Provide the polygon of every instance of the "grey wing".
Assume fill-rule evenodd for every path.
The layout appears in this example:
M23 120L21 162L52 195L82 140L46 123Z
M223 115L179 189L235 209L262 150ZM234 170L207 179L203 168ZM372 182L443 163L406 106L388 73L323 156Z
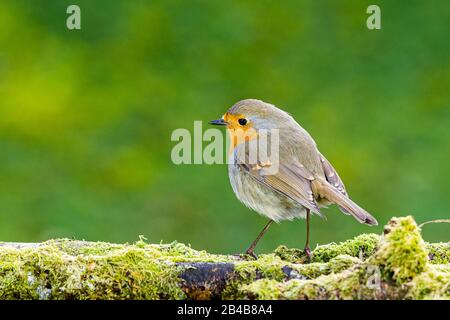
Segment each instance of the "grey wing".
M348 198L348 194L342 181L337 172L328 160L319 152L319 154L323 169L325 174L326 180L340 192ZM349 212L344 209L340 206L339 205L340 210L345 214L349 214Z
M315 178L300 164L296 163L292 163L288 165L280 164L277 173L273 174L265 174L265 168L258 165L252 165L241 163L239 165L241 169L246 171L252 177L269 188L289 198L315 213L322 216L313 194L311 186L311 182Z
M319 152L319 154L322 165L325 175L326 179L332 186L336 188L343 194L347 196L348 196L344 185L343 182L339 176L337 172L328 160Z

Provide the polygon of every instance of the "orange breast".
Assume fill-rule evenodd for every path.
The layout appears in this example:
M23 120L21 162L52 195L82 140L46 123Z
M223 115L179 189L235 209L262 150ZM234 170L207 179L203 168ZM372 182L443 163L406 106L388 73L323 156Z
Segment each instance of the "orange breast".
M230 152L232 152L235 147L241 143L252 140L258 138L258 134L256 129L252 125L251 121L248 121L246 125L243 126L239 124L238 120L246 117L241 114L233 114L225 113L223 119L228 123L227 130L230 136Z

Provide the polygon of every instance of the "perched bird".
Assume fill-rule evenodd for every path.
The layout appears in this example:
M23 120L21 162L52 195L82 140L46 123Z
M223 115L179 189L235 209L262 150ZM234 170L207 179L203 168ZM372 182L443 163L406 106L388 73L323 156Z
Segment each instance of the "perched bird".
M273 222L298 218L306 219L306 236L305 253L310 259L309 236L310 213L323 216L320 209L331 204L337 204L342 212L355 218L358 222L369 225L378 225L377 220L349 198L343 183L336 171L330 163L319 151L315 142L308 132L303 128L287 113L271 104L255 99L246 99L236 103L225 113L221 119L210 121L212 125L226 126L231 139L230 154L231 160L228 165L229 177L233 189L238 199L248 207L269 219L266 225L247 250L246 253L255 257L254 250L258 242ZM264 163L258 160L249 162L249 153L256 148L263 131L277 132L278 154Z

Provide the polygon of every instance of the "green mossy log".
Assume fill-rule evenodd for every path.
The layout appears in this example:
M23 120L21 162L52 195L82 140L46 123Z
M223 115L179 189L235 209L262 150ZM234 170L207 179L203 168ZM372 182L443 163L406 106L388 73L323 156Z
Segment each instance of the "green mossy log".
M412 217L392 218L385 228L383 235L365 234L338 244L319 245L314 251L311 262L307 262L301 250L280 246L272 253L260 255L256 261L247 256L217 255L195 250L183 244L175 242L168 244L148 244L142 239L133 244L117 244L59 239L36 244L20 243L0 243L0 299L242 299L450 299L450 243L424 243L418 227Z

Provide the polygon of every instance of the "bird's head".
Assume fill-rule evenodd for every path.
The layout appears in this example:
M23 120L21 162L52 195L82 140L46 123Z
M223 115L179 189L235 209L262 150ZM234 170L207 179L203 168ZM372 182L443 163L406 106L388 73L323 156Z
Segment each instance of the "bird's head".
M235 104L219 119L208 122L213 125L217 125L226 126L231 137L235 141L234 145L244 141L252 140L258 137L258 131L262 129L265 130L280 129L289 125L293 120L291 116L287 113L268 103L254 99L247 99L239 101Z
M273 129L279 129L291 122L292 118L289 114L271 104L255 99L246 99L238 102L231 107L220 119L211 121L208 123L215 125L221 125L225 126L229 129L234 130L240 129L245 131L251 129L259 130L264 129L268 130Z

